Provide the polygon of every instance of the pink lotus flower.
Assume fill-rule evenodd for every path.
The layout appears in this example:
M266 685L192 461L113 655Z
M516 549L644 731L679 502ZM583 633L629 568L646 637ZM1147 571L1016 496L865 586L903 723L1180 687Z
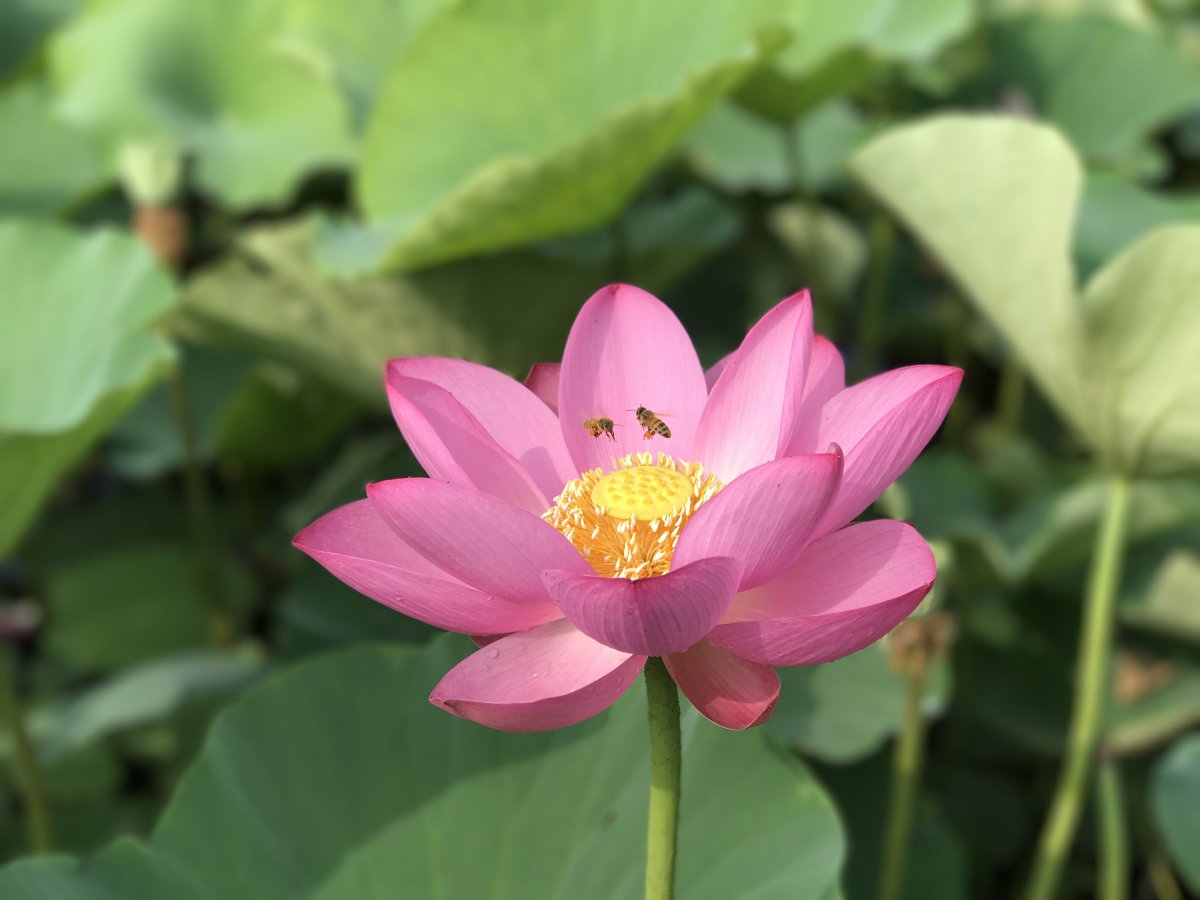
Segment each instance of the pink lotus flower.
M475 636L481 648L452 669L432 691L430 702L462 718L509 731L545 730L574 724L607 708L631 685L650 656L660 656L681 691L704 716L722 727L741 730L767 720L781 689L774 667L813 664L842 657L875 642L911 613L935 581L935 562L924 540L910 525L885 519L850 525L913 460L941 424L961 380L961 370L934 365L897 369L846 389L842 358L830 342L814 334L808 292L785 299L755 325L738 349L705 374L683 326L664 304L638 288L613 284L587 301L571 329L560 366L536 365L525 385L484 366L442 357L398 359L387 366L387 391L399 428L429 476L369 484L366 498L329 513L297 535L295 544L346 583L378 602L437 627ZM672 435L645 438L632 409L660 411ZM582 423L601 416L616 422L614 437L592 435Z

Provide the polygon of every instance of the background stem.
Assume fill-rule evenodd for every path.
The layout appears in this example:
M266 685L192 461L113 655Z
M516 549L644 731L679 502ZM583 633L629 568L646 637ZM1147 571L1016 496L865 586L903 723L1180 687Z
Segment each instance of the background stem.
M1093 556L1084 603L1082 636L1076 671L1075 697L1065 757L1058 784L1043 826L1027 894L1027 900L1053 900L1075 834L1100 734L1108 688L1115 602L1125 541L1131 486L1125 477L1117 476L1112 487L1108 507Z
M27 833L31 850L38 854L50 853L53 846L51 821L40 772L25 721L25 714L19 691L15 683L15 674L11 669L0 677L0 701L4 708L4 717L13 739L15 764L18 787L21 794Z
M180 365L175 365L167 373L167 383L182 445L185 500L191 539L198 577L209 601L211 640L215 647L227 647L233 640L233 620L222 574L209 489L199 463L194 420L190 401Z
M854 357L857 381L875 372L881 357L887 300L887 291L895 239L895 227L890 217L881 210L876 210L872 215L869 228L870 255L862 305L859 311L856 336L857 340Z
M1128 897L1130 880L1130 854L1129 837L1125 814L1124 790L1117 761L1106 756L1100 760L1096 780L1096 790L1099 856L1099 900L1124 900Z
M648 702L648 717L650 737L650 783L645 892L645 900L672 900L674 892L675 864L680 793L681 757L680 712L677 688L660 658L651 658L645 668Z
M903 892L925 741L925 721L921 708L928 666L928 649L924 646L915 646L905 659L908 679L904 721L894 747L890 794L879 893L880 900L900 900Z

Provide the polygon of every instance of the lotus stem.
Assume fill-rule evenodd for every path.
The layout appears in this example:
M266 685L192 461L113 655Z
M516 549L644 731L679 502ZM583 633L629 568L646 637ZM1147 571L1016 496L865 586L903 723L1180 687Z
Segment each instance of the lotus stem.
M650 780L645 891L645 900L673 900L674 888L682 757L680 729L680 709L677 689L661 659L655 657L648 661L645 671L648 700L648 717L650 737Z
M1098 897L1102 900L1126 900L1129 892L1130 872L1130 845L1125 813L1124 793L1118 762L1106 754L1100 761L1096 779L1096 789L1099 855L1101 861Z
M1074 705L1062 770L1042 831L1026 896L1028 900L1053 900L1066 859L1074 839L1099 741L1108 689L1115 603L1125 543L1132 484L1123 476L1117 476L1112 487L1107 510L1092 559L1084 601L1083 628L1077 665Z
M929 661L928 648L923 644L918 644L909 652L905 667L908 678L904 719L894 747L892 776L879 891L880 900L900 900L904 892L904 885L925 743L926 728L921 706L924 694Z

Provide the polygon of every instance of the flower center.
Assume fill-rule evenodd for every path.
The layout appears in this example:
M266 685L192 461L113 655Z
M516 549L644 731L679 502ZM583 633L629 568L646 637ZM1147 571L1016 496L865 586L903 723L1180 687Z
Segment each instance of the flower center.
M639 453L614 460L614 469L607 474L599 468L590 470L568 483L543 518L570 540L598 574L605 576L635 579L667 574L681 529L694 512L724 486L715 476L705 474L700 464L678 462L666 454Z

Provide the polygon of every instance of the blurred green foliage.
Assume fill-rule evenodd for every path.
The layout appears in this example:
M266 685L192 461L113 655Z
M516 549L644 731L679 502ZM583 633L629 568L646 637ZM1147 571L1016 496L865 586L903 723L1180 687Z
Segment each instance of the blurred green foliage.
M464 356L522 377L532 363L556 359L580 302L609 280L632 281L664 298L687 326L707 364L729 352L760 313L804 284L813 287L818 328L836 341L855 377L917 361L963 365L968 378L937 444L881 499L876 512L912 521L936 546L941 575L930 608L952 617L957 635L934 659L919 704L929 743L904 895L908 898L1006 898L1024 875L1066 736L1084 569L1113 467L1137 477L1103 752L1119 761L1135 840L1131 893L1172 878L1199 892L1200 596L1200 8L1187 0L968 0L642 4L626 0L9 0L0 18L0 613L32 599L43 621L7 648L5 671L22 702L57 849L72 856L18 861L0 871L0 898L357 897L369 889L451 895L603 897L636 890L644 811L643 701L634 692L603 718L557 734L522 738L478 730L427 706L425 693L466 646L360 598L288 546L295 531L377 479L421 473L386 415L382 363L403 354ZM687 721L681 896L874 897L889 779L887 746L903 724L907 679L887 642L835 663L786 672L780 706L767 728L741 735ZM14 776L1 785L0 848L12 859L31 850L20 816L35 800L9 720L0 749ZM1095 897L1097 846L1087 831L1073 854L1063 897ZM133 187L175 169L150 202ZM168 155L161 170L145 172L146 146Z

